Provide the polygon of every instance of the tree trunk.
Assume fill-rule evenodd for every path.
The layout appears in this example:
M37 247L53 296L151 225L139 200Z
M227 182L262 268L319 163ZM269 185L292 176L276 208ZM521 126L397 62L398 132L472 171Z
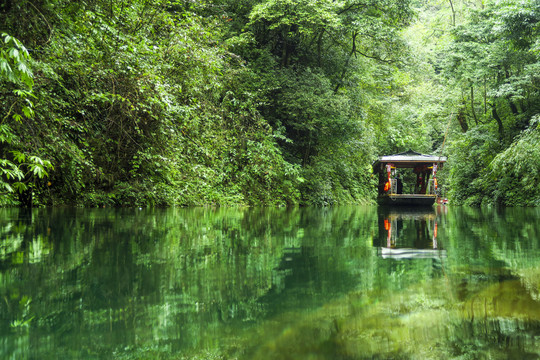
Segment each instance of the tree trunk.
M487 114L487 90L486 77L484 74L484 87L483 91L484 109L484 114Z
M452 0L449 0L450 6L451 6L452 16L452 26L456 27L456 15L454 7Z
M507 98L511 110L514 115L518 115L519 113L518 109L514 102L512 101L510 96L505 97ZM509 79L511 76L511 74L507 67L506 69L505 67L505 75L506 79Z
M470 89L471 101L471 107L472 115L475 121L475 124L478 125L478 121L475 110L474 101L474 88L472 85Z
M465 112L463 108L460 108L458 113L457 115L457 119L461 127L462 131L464 133L468 131L468 124L466 119Z
M339 80L334 90L334 94L338 94L337 93L343 81L346 74L347 70L350 60L355 53L356 49L356 38L358 34L356 31L353 35L352 40L352 48L350 53L346 61L342 72Z
M518 109L514 102L513 101L509 99L508 102L509 100L509 105L511 110L514 115L518 115L519 113Z
M496 109L496 105L491 105L492 107L492 113L493 117L496 121L498 125L499 138L502 139L504 135L504 129L502 121Z

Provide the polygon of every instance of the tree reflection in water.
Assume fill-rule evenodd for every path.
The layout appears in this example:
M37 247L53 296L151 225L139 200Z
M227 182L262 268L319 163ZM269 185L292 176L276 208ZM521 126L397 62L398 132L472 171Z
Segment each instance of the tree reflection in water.
M540 211L536 209L479 209L439 207L422 214L388 212L375 206L295 209L200 209L110 210L39 209L24 213L11 209L1 209L0 252L0 358L55 358L64 353L66 358L173 359L270 359L469 358L534 358L540 356L537 337L540 332ZM410 251L399 255L382 253L382 248Z

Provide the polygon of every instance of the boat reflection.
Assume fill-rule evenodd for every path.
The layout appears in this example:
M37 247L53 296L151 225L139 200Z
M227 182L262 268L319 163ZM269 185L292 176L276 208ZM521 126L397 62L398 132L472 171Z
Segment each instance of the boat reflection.
M380 207L378 213L379 235L374 241L374 245L377 249L377 254L383 258L402 259L431 258L442 258L446 257L446 250L442 248L437 239L437 233L440 222L440 218L446 209L445 207L439 207L424 209L416 207L412 208L388 208Z

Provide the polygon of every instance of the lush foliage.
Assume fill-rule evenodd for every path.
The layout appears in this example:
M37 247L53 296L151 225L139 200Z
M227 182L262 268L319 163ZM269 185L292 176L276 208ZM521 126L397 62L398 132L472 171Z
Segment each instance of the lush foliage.
M0 190L7 194L18 193L22 205L32 205L31 192L38 181L48 175L47 171L53 167L49 160L44 160L34 154L40 151L33 146L23 146L15 131L23 121L30 121L34 117L32 88L34 84L28 62L30 58L28 51L20 41L8 34L3 33L0 45L0 84L4 84L5 98L4 104L7 108L0 122ZM11 203L10 199L2 197L0 201L2 205Z
M540 61L538 49L538 23L540 19L540 7L537 1L486 1L464 8L454 16L454 23L437 36L439 43L433 47L432 58L437 81L444 84L452 101L446 112L454 114L450 145L447 150L450 158L450 195L455 202L477 205L488 203L495 203L507 205L539 205L540 185L537 177L540 167L537 146L537 118L540 111L539 104L538 72Z
M387 86L388 80L376 78L378 72L390 73L405 49L397 33L412 17L407 2L398 5L383 1L365 3L321 1L256 1L239 4L235 1L198 2L176 1L126 1L118 3L100 0L79 3L43 0L10 2L3 6L1 16L9 31L31 48L33 77L27 65L28 55L19 64L19 72L3 73L5 81L14 81L16 76L29 87L33 78L32 116L9 118L13 146L36 156L33 151L50 161L50 177L45 184L36 182L32 190L35 204L80 204L93 206L191 204L268 204L305 203L324 204L366 201L373 194L368 165L376 152L367 117L370 99L383 96L377 89ZM5 94L1 105L7 112L12 103ZM18 20L22 17L29 19L24 25Z
M377 155L409 150L449 155L448 171L439 174L446 192L456 203L538 204L538 164L533 146L540 93L538 89L540 8L535 0L479 1L297 0L204 1L168 0L151 1L140 0L110 1L22 0L0 4L0 19L4 25L0 55L0 106L3 112L0 128L0 182L3 204L74 204L90 206L119 206L221 204L332 204L370 201L374 188L369 166Z

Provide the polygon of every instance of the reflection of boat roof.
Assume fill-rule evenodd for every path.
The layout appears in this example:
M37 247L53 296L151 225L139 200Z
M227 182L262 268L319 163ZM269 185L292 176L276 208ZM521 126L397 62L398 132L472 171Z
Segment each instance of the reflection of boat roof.
M398 219L407 220L432 220L436 219L436 214L434 213L415 214L413 213L390 213L386 216L391 220L400 220Z
M377 249L377 251L384 259L388 258L399 259L406 259L429 258L447 258L446 250L440 249L426 249L404 248L392 248L382 247Z
M400 207L380 206L379 209L379 213L383 216L388 217L394 219L415 219L419 220L424 219L434 219L436 216L436 211L432 208L426 208L414 206L404 206Z
M392 155L380 156L377 161L375 161L372 168L376 171L378 170L383 171L384 169L383 165L387 163L392 163L395 167L400 168L412 168L421 165L437 163L441 164L446 162L447 158L443 156L431 155L427 155L412 151L413 150L408 150L408 151Z

